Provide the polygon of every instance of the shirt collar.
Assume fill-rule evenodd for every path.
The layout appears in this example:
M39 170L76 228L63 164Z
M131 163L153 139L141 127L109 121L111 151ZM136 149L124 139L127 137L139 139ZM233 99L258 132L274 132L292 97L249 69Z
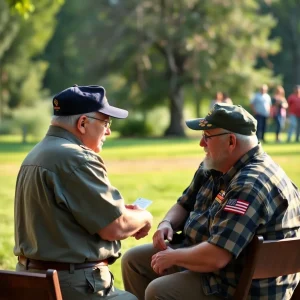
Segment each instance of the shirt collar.
M83 144L82 143L74 134L67 130L63 128L58 126L50 125L50 126L47 133L46 132L46 136L53 136L61 138L66 139L72 143L79 145Z
M260 143L258 145L251 149L246 153L230 168L228 172L223 175L222 178L226 187L228 186L230 182L237 172L241 169L247 164L254 158L263 154L265 152L264 151Z

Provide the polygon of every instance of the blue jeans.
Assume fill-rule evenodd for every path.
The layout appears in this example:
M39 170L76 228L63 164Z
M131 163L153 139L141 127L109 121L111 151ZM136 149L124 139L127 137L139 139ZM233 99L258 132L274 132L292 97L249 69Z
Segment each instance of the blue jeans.
M256 134L258 139L264 141L264 137L266 130L267 117L260 115L255 115L255 117L257 121L257 130Z
M299 142L300 130L300 117L298 117L294 115L290 115L289 117L289 121L288 138L288 142L291 141L292 134L295 132L296 133L296 137L295 141L298 142Z
M275 122L276 126L275 133L276 131L276 136L278 136L280 132L284 129L286 118L280 115L278 115L274 117Z

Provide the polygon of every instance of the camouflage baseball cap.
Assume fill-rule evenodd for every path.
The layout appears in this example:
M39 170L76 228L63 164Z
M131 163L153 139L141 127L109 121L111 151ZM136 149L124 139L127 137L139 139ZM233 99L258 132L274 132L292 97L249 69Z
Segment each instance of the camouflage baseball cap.
M206 130L218 128L222 128L232 132L248 136L255 135L257 127L257 122L255 118L247 111L243 107L239 105L231 105L223 103L219 104L215 104L211 111L207 115L205 118L201 118L189 120L186 121L187 126L191 129L196 130Z

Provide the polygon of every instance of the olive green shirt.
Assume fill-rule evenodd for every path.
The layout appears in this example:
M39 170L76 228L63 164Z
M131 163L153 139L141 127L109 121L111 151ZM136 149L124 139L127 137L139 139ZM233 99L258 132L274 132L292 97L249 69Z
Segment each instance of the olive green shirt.
M116 258L120 256L120 241L103 241L97 232L121 216L124 205L124 201L118 190L110 184L103 160L92 150L82 145L79 139L69 132L57 126L50 126L45 138L32 149L22 164L17 178L15 198L15 240L14 255L23 255L29 258L41 260L74 263L101 260L108 258Z

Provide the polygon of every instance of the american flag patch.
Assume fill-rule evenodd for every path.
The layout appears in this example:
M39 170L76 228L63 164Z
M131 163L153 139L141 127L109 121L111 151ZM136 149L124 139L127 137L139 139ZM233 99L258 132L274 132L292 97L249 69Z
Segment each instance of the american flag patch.
M235 213L242 215L244 215L247 210L248 206L249 206L249 202L243 201L245 200L235 199L229 199L224 208L224 211Z

